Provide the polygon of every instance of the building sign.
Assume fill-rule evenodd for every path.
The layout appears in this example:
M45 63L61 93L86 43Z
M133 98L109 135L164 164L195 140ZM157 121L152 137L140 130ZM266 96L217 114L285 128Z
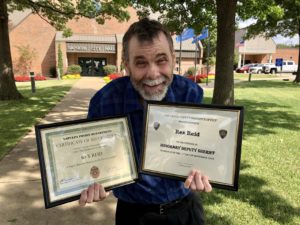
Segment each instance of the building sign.
M276 61L275 65L281 67L283 64L283 58L276 58L276 59L275 63Z
M67 52L86 53L116 53L116 48L115 44L108 44L90 43L66 43L67 45Z

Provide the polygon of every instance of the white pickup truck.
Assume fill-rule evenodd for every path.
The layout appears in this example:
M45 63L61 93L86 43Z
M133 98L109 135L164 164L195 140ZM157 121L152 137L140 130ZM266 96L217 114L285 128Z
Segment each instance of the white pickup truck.
M296 65L294 61L283 61L282 64L282 66L277 66L274 64L267 64L263 66L263 72L266 73L273 73L271 74L280 73L293 73L297 71L298 67L298 65Z

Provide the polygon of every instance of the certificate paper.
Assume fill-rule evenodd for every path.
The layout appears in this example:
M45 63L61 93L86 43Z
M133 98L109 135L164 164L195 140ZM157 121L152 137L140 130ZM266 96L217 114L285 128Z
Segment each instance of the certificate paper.
M243 108L236 106L191 105L181 104L161 103L149 101L146 105L144 127L145 131L141 171L148 174L171 177L179 179L185 180L192 169L198 169L208 176L212 185L215 187L232 190L238 190L238 183L239 169L241 150L241 142L243 119Z
M61 204L78 199L82 190L87 188L92 183L99 182L108 190L116 187L134 182L138 177L137 172L135 156L131 133L127 117L117 117L113 118L96 120L80 120L36 126L36 132L38 149L44 193L45 204L46 208L52 207Z

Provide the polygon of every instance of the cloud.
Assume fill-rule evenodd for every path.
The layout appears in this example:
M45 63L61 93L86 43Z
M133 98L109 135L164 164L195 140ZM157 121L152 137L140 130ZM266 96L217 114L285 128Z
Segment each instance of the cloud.
M293 45L299 44L299 35L295 35L294 37L283 37L282 35L278 35L274 37L273 36L273 41L274 40L276 44L280 44ZM241 28L239 29L244 28L256 22L256 20L254 19L249 19L245 21L238 21L238 27Z
M284 37L280 35L276 35L278 36L273 37L273 41L274 40L276 44L280 44L293 45L299 44L299 37L300 36L296 35L293 37Z

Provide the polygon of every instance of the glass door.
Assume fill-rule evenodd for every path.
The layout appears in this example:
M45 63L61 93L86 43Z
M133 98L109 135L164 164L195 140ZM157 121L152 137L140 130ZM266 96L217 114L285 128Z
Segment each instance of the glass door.
M103 67L108 64L106 58L94 58L80 57L78 60L78 64L81 66L82 70L81 76L102 76L106 75L104 73Z

